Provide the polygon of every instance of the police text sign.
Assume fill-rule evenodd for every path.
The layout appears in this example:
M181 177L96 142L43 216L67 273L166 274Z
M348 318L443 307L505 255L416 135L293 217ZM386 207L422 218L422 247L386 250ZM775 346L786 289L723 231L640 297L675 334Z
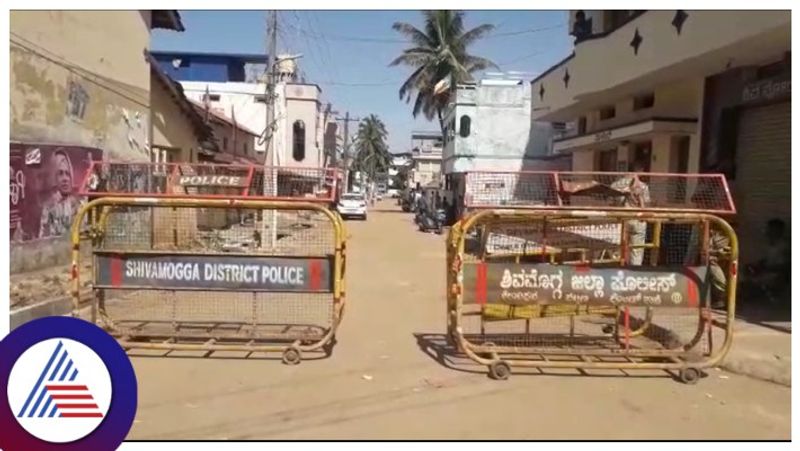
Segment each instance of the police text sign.
M331 292L333 288L333 258L305 258L213 255L160 255L129 253L123 254L108 254L98 253L95 257L97 287L153 289L198 289L244 291L309 292Z
M464 279L463 304L541 305L546 304L569 304L605 306L698 307L708 292L705 267L668 268L656 267L605 267L601 268L543 264L481 263L467 265L463 267Z

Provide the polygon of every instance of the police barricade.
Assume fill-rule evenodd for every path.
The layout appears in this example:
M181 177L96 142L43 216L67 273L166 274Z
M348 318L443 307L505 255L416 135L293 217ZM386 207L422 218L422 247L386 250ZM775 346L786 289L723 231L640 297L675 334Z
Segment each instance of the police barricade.
M738 256L737 238L731 226L721 216L735 212L724 177L716 175L573 173L476 174L473 179L494 179L495 186L483 189L481 203L452 228L448 239L448 277L447 328L449 338L470 358L488 367L491 377L505 380L513 367L597 369L656 369L677 371L682 382L693 383L702 375L701 370L719 363L731 346ZM643 184L647 186L646 203L632 204ZM713 312L724 303L725 320Z
M345 230L338 215L327 208L334 192L327 169L293 170L217 165L149 165L97 163L94 174L117 175L99 182L86 176L87 195L92 198L78 213L73 226L73 285L80 288L81 243L90 245L93 299L90 318L118 338L123 347L171 350L282 352L285 364L299 363L304 353L319 351L331 354L344 303ZM136 192L120 181L139 179ZM278 181L270 195L270 171Z

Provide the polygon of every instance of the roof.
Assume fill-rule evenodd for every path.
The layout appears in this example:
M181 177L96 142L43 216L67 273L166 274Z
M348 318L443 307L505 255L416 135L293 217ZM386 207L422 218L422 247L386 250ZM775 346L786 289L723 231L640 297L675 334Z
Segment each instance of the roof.
M151 28L156 29L167 29L181 32L186 31L182 23L180 15L177 10L151 10Z
M419 138L425 138L442 139L442 131L412 131L412 139Z
M213 131L205 122L202 116L196 112L192 105L191 101L185 96L182 86L170 78L160 67L157 61L148 53L146 53L150 66L151 74L154 75L154 79L165 87L179 108L187 117L200 140L211 146L212 148L216 148Z
M212 109L206 110L206 106L194 100L188 99L197 113L202 116L207 112L216 120L232 127L235 127L239 130L243 131L256 137L260 137L260 134L253 131L243 125L239 122L234 123L233 119Z
M170 58L193 57L227 60L237 60L252 63L261 63L266 64L269 55L263 54L237 53L213 52L179 51L163 50L152 50L151 53L157 60L162 60Z
M567 56L543 72L538 76L531 81L531 84L533 84L540 80L541 80L549 74L557 69L563 65L575 56L575 52L573 51Z

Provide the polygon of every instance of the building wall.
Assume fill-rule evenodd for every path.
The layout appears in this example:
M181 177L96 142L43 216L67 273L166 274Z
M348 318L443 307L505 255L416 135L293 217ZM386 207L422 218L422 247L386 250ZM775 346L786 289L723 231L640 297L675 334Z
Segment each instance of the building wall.
M586 116L586 133L592 133L596 131L620 126L655 117L676 118L698 118L702 104L702 93L704 81L702 77L694 77L659 86L641 89L638 95L654 94L654 104L652 108L634 109L634 101L636 96L625 96L602 105L604 107L613 105L615 109L615 117L603 120L600 115L601 108L593 108L579 116Z
M183 161L188 162L197 161L197 157L200 146L193 126L188 118L165 87L154 76L151 83L151 104L153 131L153 145L179 149L170 152L170 157L175 161Z
M263 100L265 92L265 83L247 83L235 82L221 83L182 81L181 84L187 97L196 102L202 103L207 88L210 94L216 94L220 96L219 100L210 103L211 108L216 108L229 118L234 110L236 121L251 130L260 133L266 128L266 104ZM253 144L257 157L260 162L268 161L264 142L259 142L259 138L254 138ZM279 98L276 103L280 102Z
M234 137L234 129L232 125L218 120L212 120L210 124L220 150L220 152L236 157L248 159L253 159L256 155L254 148L255 137L251 134L238 128Z
M149 45L149 12L131 11L13 11L11 15L10 76L11 140L26 142L49 142L102 148L107 158L129 160L149 160L149 111L150 69L143 54Z
M285 119L276 124L282 131L283 139L275 142L278 147L278 154L282 165L298 167L319 168L324 164L322 123L321 110L319 100L319 89L314 85L286 84L284 88L284 108L279 117ZM293 124L299 120L303 122L305 130L305 157L300 161L295 160L293 156Z
M634 109L635 96L627 96L605 104L604 106L615 106L615 117L601 120L601 108L595 108L578 115L586 119L586 135L655 118L690 119L698 119L695 133L686 135L689 139L689 172L695 172L699 166L700 154L699 125L702 114L704 80L700 78L691 78L643 90L639 95L654 94L653 107ZM632 139L624 143L598 143L592 151L617 150L617 170L627 170L627 165L631 162L633 143L649 141L651 145L651 153L650 170L654 172L675 172L677 151L675 139L671 135L655 133L650 135ZM575 151L581 154L573 157L573 166L575 170L599 170L591 151Z
M471 88L461 88L457 94L457 103L448 115L447 120L452 131L445 146L444 157L444 172L448 174L452 173L485 170L499 170L498 165L506 170L521 170L526 168L526 161L548 155L552 128L548 123L531 123L531 91L528 82L517 85L505 86L481 85ZM461 123L464 117L469 117L469 133L462 137Z
M675 10L651 10L603 37L584 41L575 46L574 56L533 81L533 91L538 94L544 85L543 97L536 96L534 117L546 120L564 120L558 114L578 102L602 102L602 97L620 91L619 96L645 86L666 83L678 78L721 72L729 63L736 66L753 64L779 56L791 32L791 14L787 11L686 11L689 15L679 33L672 24ZM637 29L642 40L636 53L630 44ZM571 76L568 85L562 81L567 70Z
M425 153L434 153L442 151L442 139L440 134L433 134L432 136L412 135L412 144L411 142L412 149L419 149L420 152Z
M40 166L35 184L32 176L22 181L30 189L41 189L44 197L57 183L52 174L45 169L51 156L60 149L71 162L73 181L81 180L86 167L83 163L87 158L100 158L121 161L150 161L150 68L144 53L149 48L150 32L150 12L133 10L101 11L18 11L10 14L10 136L12 143L12 168L14 163L16 145L23 149L25 172ZM67 263L70 259L68 233L45 236L31 232L12 244L11 272L23 271ZM39 163L29 163L28 155L40 154ZM75 184L72 196L80 188Z

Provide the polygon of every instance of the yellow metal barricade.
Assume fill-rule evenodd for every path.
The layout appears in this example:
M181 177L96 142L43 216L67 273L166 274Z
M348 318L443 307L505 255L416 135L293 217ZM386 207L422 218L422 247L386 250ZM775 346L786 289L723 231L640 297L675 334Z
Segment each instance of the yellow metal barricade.
M344 305L345 232L341 218L324 205L314 201L183 196L115 196L111 194L96 198L85 205L76 216L73 228L73 278L76 315L78 310L82 243L91 245L92 289L91 319L117 338L124 348L215 351L282 352L285 364L298 364L305 353L322 352L331 354Z
M524 192L532 199L551 198L540 207L491 208L486 201L452 227L447 242L448 287L447 332L451 341L472 360L488 367L491 377L507 379L513 367L595 369L652 369L676 371L683 382L694 383L702 376L702 369L718 364L730 348L732 340L739 243L731 226L718 215L672 207L643 209L608 206L603 199L608 195L590 184L593 174L578 174L590 187L598 205L593 207L573 196L571 208L567 203L559 179L577 178L575 173L536 174L538 186L545 186L540 180L556 180L545 190L524 190L519 175L502 175L507 179L516 178L515 183L475 184L485 189L484 200L499 192L487 190L494 185L511 193L501 195L514 199L513 192ZM650 177L651 185L666 192L670 175L661 175L665 182L657 185L657 174ZM724 302L725 314L713 309ZM493 173L491 179L502 179Z

